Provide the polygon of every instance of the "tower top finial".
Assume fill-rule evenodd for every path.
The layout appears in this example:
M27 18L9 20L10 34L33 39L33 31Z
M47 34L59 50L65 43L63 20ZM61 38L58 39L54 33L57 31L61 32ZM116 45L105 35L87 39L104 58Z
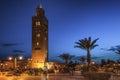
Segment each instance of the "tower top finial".
M42 8L42 0L40 0L40 8Z

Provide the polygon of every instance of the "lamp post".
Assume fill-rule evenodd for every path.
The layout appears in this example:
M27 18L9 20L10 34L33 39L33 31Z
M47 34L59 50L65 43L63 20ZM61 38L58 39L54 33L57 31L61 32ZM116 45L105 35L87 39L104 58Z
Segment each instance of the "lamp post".
M28 66L27 64L28 68L32 68L32 59L30 58L28 58Z
M23 56L13 56L15 57L10 57L7 59L12 60L13 59L14 70L15 69L17 68L17 58L20 60L24 59L23 58Z
M14 67L16 70L17 66L17 59L18 58L14 57Z

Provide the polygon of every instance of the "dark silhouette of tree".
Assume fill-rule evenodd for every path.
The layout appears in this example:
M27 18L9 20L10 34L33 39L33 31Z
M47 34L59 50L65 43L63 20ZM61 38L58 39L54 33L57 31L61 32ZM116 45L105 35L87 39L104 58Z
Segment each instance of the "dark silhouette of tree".
M83 64L85 62L85 58L83 57L81 57L80 60Z
M69 55L69 61L72 61L72 58L76 57L73 55Z
M90 50L94 49L97 45L98 46L96 43L96 42L99 38L96 39L92 41L91 38L92 37L87 37L89 38L86 38L82 39L77 41L79 42L75 42L76 46L75 44L75 48L79 48L87 51L87 56L88 68L88 70L90 65L91 59Z
M107 60L107 64L111 64L116 62L115 61L108 59Z
M59 57L64 60L65 60L65 63L68 64L68 61L72 59L74 56L69 54L70 53L64 53L58 56Z
M101 59L101 65L102 67L107 64L106 60L105 59Z

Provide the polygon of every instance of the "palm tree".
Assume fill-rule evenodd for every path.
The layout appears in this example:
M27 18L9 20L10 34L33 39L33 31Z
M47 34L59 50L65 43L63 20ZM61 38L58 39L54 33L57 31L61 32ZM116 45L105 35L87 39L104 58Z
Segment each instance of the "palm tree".
M98 46L96 43L96 42L99 38L96 39L92 41L91 38L92 37L89 37L87 38L82 39L77 41L79 42L75 42L76 46L75 44L75 48L79 48L83 49L87 51L87 56L88 68L88 70L90 65L91 59L90 50L94 49L97 45Z
M69 55L69 61L72 61L72 58L76 57L73 55Z
M71 60L72 57L73 59L73 55L71 55L68 53L64 53L62 54L59 56L57 56L61 58L61 59L65 60L66 65L70 59Z
M85 58L83 57L82 56L79 60L83 63L85 62Z

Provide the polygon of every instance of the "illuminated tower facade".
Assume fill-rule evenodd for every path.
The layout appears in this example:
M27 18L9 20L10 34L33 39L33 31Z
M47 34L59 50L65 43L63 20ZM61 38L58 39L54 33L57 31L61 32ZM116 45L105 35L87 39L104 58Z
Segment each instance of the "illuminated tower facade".
M32 16L32 68L43 68L43 66L45 66L46 61L47 63L48 55L48 21L45 15L44 9L42 8L42 4L40 4L40 6L36 8L36 15L34 16Z

